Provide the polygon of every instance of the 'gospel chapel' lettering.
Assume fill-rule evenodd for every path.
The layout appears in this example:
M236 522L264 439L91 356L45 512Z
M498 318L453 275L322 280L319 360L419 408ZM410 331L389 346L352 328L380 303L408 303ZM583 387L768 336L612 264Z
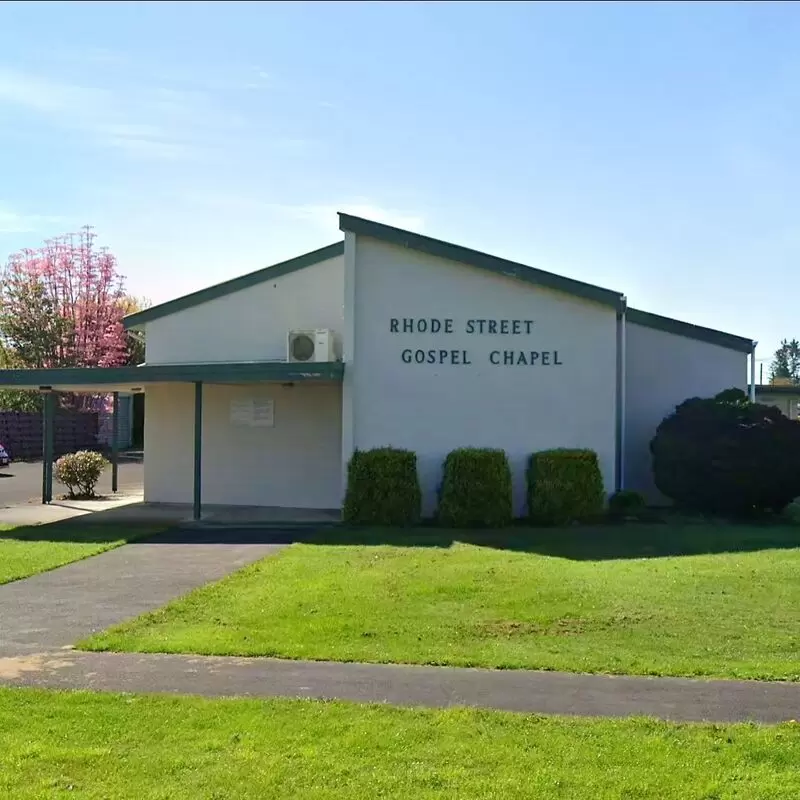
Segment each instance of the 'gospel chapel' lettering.
M564 364L560 359L558 351L537 351L493 350L488 355L488 363L501 366L560 366ZM401 358L404 363L427 364L445 364L467 366L474 364L467 350L427 349L412 349L408 348L401 351Z

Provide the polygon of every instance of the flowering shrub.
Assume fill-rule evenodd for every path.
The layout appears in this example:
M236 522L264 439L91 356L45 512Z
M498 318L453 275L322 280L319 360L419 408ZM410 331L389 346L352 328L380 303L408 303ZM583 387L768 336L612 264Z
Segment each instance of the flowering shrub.
M96 485L103 471L110 464L103 455L93 451L84 450L62 456L54 464L54 474L56 479L67 487L70 498L94 497Z

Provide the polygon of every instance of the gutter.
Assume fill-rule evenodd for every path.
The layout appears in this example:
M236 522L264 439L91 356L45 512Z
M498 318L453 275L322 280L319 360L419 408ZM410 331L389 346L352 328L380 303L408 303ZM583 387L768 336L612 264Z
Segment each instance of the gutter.
M756 402L756 349L758 342L753 340L750 356L750 367L749 398L750 402Z
M615 486L615 492L625 488L625 474L626 410L626 333L627 311L627 299L623 294L620 299L620 307L617 313L616 346L616 421Z

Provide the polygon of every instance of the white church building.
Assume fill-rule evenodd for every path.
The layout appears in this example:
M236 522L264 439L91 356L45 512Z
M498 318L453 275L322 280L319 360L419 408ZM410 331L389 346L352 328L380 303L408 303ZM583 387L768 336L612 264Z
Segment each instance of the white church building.
M706 396L734 386L752 390L755 341L630 308L623 294L358 217L339 214L343 241L126 317L127 329L146 340L146 363L138 367L0 371L0 386L50 391L145 392L145 502L192 503L197 517L205 504L256 505L298 509L338 509L342 504L348 462L354 450L390 445L417 452L426 514L433 511L443 460L450 449L465 446L504 448L513 468L516 511L524 514L524 469L530 452L555 447L591 448L598 453L607 491L629 487L654 495L648 445L660 420L688 396Z

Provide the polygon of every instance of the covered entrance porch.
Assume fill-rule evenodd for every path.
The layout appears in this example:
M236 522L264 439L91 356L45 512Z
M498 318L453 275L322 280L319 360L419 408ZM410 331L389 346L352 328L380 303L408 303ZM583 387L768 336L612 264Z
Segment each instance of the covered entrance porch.
M205 507L246 506L298 506L293 486L302 487L306 478L310 497L339 499L341 484L341 385L344 365L339 362L305 364L272 361L146 365L136 367L0 370L0 388L40 391L44 396L42 503L53 502L53 423L59 392L111 395L117 411L119 392L144 393L148 402L145 420L145 502L191 504L191 519L201 520ZM112 445L112 490L117 490L118 452L118 414L114 414Z

